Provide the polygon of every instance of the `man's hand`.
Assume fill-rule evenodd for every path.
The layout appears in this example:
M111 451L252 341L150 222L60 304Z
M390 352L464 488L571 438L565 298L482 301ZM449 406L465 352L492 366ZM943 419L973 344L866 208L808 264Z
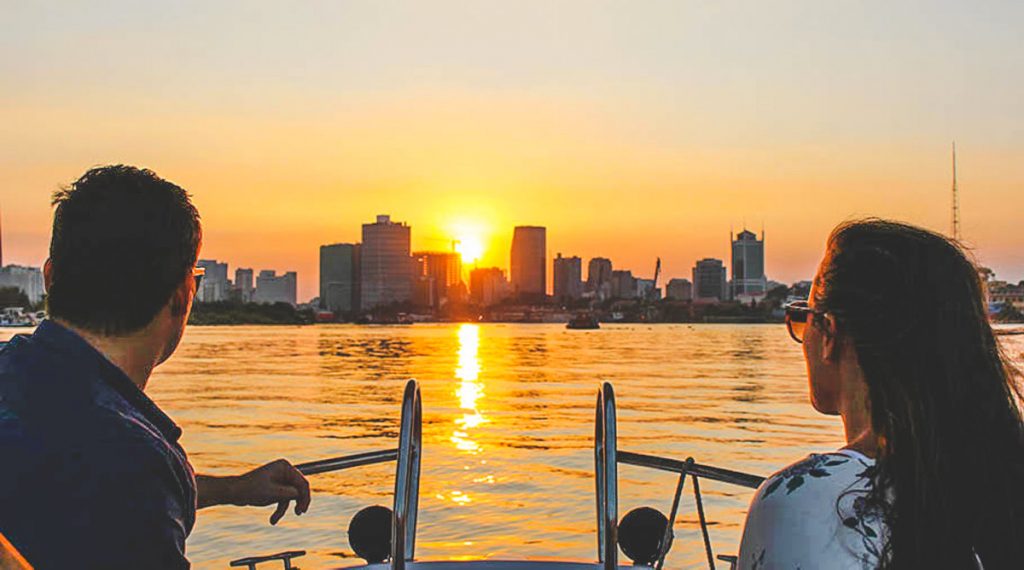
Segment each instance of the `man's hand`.
M270 518L270 524L274 525L284 516L291 500L296 502L294 511L297 516L307 512L311 500L309 484L305 477L285 459L279 459L239 476L233 477L225 477L197 476L198 496L198 504L200 508L220 504L231 504L239 506L264 506L277 503L277 508Z

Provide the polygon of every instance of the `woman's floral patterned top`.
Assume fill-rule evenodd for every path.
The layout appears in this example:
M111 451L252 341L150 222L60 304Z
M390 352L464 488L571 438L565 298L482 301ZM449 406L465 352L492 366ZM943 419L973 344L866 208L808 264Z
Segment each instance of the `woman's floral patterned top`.
M884 523L878 511L869 507L866 497L871 487L874 461L857 452L845 449L833 453L813 454L768 478L757 491L749 509L740 547L738 568L742 570L795 569L812 570L816 569L865 570L877 568L885 537Z

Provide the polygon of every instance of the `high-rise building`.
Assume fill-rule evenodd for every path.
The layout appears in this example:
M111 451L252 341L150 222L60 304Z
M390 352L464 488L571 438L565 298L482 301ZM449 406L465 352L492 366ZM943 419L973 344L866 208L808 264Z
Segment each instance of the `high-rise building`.
M746 300L763 296L767 289L767 281L764 270L764 231L759 241L754 233L744 229L733 240L731 235L732 268L731 295L734 299L742 299Z
M219 263L215 260L198 260L197 266L205 269L205 274L203 277L200 288L197 292L196 296L196 300L200 302L216 302L228 300L230 289L230 283L228 280L228 263Z
M588 264L588 268L587 285L589 289L595 289L602 284L610 281L613 267L610 259L601 257L591 258Z
M726 270L721 260L710 258L706 258L697 262L692 272L693 278L693 293L694 301L703 303L714 302L719 302L727 299L727 287Z
M666 286L666 297L669 299L683 301L688 301L692 299L692 285L689 280L678 278L674 278L669 281Z
M248 303L253 302L254 282L254 274L253 269L249 268L236 268L234 287L238 290L239 300L244 303Z
M39 303L42 299L45 292L43 274L39 268L16 265L9 265L0 269L0 287L11 287L19 289L25 294L31 304Z
M509 285L504 273L500 268L493 267L491 268L481 268L473 269L470 274L470 297L473 302L482 306L490 306L508 297Z
M261 270L256 279L256 288L254 294L254 301L258 303L276 303L281 302L288 303L294 306L297 304L297 272L287 272L278 276L274 270Z
M511 280L513 291L516 295L538 298L543 298L546 293L546 228L537 226L517 226L514 230L511 252Z
M582 259L576 256L563 258L560 252L553 261L553 296L561 302L578 299L582 296L583 289L582 274Z
M319 297L320 307L339 315L357 311L359 302L360 262L361 244L340 243L320 246L320 276Z
M610 259L599 257L591 259L588 264L588 273L586 287L586 291L593 294L598 300L604 300L611 297L611 282L613 267Z
M436 308L446 304L454 299L461 287L462 282L461 277L462 271L461 258L460 254L453 252L417 252L412 255L415 261L416 277L416 301L418 305Z
M630 270L613 270L611 278L611 294L612 298L627 299L637 298L637 293L636 280Z
M404 223L392 222L389 215L378 215L375 223L362 225L362 245L360 258L360 310L369 310L394 303L410 301L412 296L414 265L410 254L411 228Z

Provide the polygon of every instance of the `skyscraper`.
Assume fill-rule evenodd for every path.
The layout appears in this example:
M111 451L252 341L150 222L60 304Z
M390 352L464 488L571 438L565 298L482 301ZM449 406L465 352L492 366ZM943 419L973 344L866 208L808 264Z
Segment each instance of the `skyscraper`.
M742 298L747 299L764 295L767 287L767 280L764 273L764 234L762 230L762 239L758 240L754 233L744 229L731 241L732 263L732 298Z
M590 259L588 266L588 274L586 286L587 291L593 293L598 300L604 300L611 297L611 282L613 267L610 259L599 257Z
M235 287L238 289L240 302L249 303L253 301L254 285L254 274L252 268L237 268L235 275Z
M360 258L360 310L369 310L394 303L410 301L412 297L413 271L414 265L410 253L411 228L404 223L392 222L389 215L378 215L375 223L362 225L362 245Z
M582 296L582 259L576 256L563 258L560 252L553 261L553 296L561 302L578 299Z
M693 296L695 302L719 302L726 299L727 287L726 270L721 260L710 258L706 258L697 262L692 272L693 276Z
M230 284L227 278L228 270L228 264L207 259L198 261L197 266L205 269L205 274L201 282L201 286L196 295L197 300L201 302L212 302L227 301L230 290Z
M491 267L493 268L481 268L473 269L470 274L470 297L473 302L482 306L490 306L507 297L509 285L501 268Z
M261 270L256 280L256 287L253 300L258 303L273 303L284 302L295 306L297 302L297 272L288 272L278 276L274 270Z
M320 284L319 291L321 308L328 310L338 315L358 310L359 294L360 244L340 243L320 246Z
M462 269L460 254L452 252L417 252L412 255L415 261L416 275L417 303L421 305L436 308L450 301L460 288Z
M613 270L611 277L611 294L612 298L627 299L637 298L637 287L635 278L630 270Z
M40 268L17 265L8 265L0 269L0 287L13 287L21 290L27 297L30 303L37 303L41 301L45 293L43 273Z
M513 291L517 295L538 298L543 298L546 293L546 228L535 226L517 226L514 230L511 252L511 279Z

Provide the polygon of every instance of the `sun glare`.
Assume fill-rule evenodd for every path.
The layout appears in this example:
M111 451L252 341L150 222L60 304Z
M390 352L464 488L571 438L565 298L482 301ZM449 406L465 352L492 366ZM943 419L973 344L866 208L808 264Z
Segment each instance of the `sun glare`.
M470 265L478 261L482 258L485 251L485 241L483 237L484 233L483 228L478 224L472 224L464 222L454 225L453 232L455 239L455 251L460 254L463 264Z
M484 250L483 244L479 237L475 236L466 235L457 237L456 250L461 256L462 262L466 264L472 264L482 257Z

